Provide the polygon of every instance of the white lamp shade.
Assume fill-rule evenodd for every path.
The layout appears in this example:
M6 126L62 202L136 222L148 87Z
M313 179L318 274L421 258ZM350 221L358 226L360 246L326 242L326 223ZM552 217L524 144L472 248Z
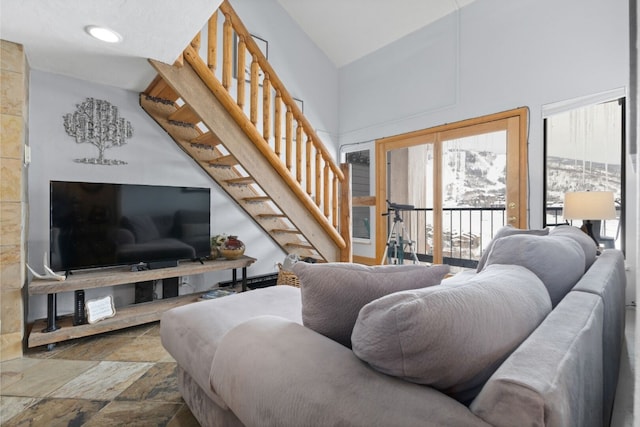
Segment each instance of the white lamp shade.
M595 220L616 219L616 213L613 192L607 191L589 191L587 192L575 192L565 193L563 212L563 218L570 220L578 219L583 220Z

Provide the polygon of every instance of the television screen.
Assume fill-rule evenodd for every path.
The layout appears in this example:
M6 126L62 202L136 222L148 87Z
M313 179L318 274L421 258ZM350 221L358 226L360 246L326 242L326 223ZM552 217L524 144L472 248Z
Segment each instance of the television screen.
M210 253L210 188L76 182L50 181L50 267L56 271L139 263L181 260L195 260L207 257Z

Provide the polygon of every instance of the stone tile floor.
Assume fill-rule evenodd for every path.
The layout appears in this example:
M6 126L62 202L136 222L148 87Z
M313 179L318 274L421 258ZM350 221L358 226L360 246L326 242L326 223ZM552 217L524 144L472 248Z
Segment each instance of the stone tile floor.
M0 363L0 423L3 427L16 426L167 426L172 427L199 426L178 392L176 378L176 363L160 344L159 322L57 344L51 351L47 351L45 346L27 350L23 358Z

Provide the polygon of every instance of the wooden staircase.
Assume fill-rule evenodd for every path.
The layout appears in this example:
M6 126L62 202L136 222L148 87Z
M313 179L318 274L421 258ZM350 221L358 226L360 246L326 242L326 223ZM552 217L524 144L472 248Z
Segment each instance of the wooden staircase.
M296 106L284 87L271 86L270 82L280 83L270 66L252 54L261 67L251 65L257 81L251 84L251 97L250 113L246 115L243 100L232 99L229 89L218 79L209 59L209 65L198 56L200 33L185 50L183 58L172 65L150 60L158 75L140 97L140 105L204 171L286 252L325 261L351 261L350 193L348 179L348 166L336 166ZM231 28L244 39L251 38L227 2L221 6L226 18L223 33L223 62L222 81L229 81ZM207 39L212 43L212 35L217 33L218 13L209 20ZM263 94L260 105L256 95L260 74ZM263 110L263 122L258 126L255 110ZM252 39L246 48L259 52L258 46L250 46ZM285 139L285 150L280 149L280 140ZM274 127L274 136L265 130ZM283 118L280 113L284 108L287 115ZM269 115L275 109L275 118Z

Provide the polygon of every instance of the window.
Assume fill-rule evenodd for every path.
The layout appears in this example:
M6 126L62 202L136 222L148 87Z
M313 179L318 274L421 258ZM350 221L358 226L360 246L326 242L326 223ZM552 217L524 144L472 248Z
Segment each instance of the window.
M545 206L544 225L552 226L565 223L562 213L564 194L568 192L581 191L613 191L615 200L617 219L598 221L599 231L598 241L602 246L623 249L624 223L624 159L623 155L624 137L624 97L612 100L588 105L550 114L544 120L545 160Z
M371 208L368 206L361 206L359 200L366 199L371 195L370 174L370 150L353 151L346 154L346 162L351 164L352 170L351 183L352 181L352 196L354 199L354 206L352 212L352 220L353 238L370 240L370 230Z

